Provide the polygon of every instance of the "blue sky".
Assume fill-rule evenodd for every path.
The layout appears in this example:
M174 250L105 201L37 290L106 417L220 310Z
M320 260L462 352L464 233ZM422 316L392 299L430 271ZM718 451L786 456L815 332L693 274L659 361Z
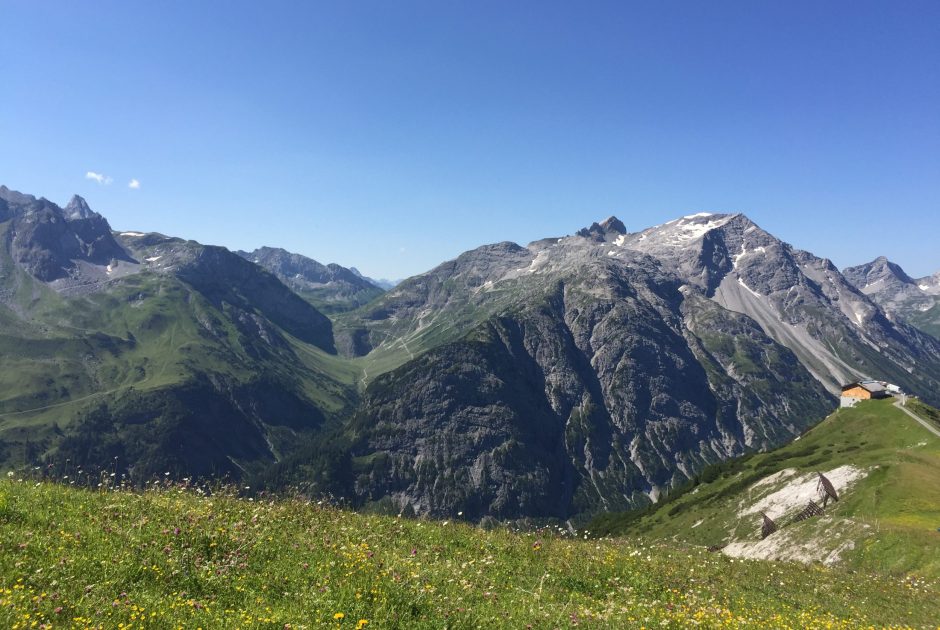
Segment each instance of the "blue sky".
M799 247L830 258L840 267L887 255L916 277L940 268L940 2L451 2L54 2L7 0L0 2L2 94L0 101L0 183L62 203L80 193L118 229L153 230L235 248L275 245L382 277L410 276L482 243L563 235L614 213L633 231L693 212L745 212L763 227ZM110 183L85 178L89 171L111 178Z

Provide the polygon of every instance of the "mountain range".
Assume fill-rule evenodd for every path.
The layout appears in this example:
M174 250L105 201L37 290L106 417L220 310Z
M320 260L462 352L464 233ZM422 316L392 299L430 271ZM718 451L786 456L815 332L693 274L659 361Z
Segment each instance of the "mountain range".
M0 378L0 463L86 466L105 461L137 480L157 474L235 476L270 488L297 483L311 492L331 492L367 509L472 519L565 518L646 505L713 462L785 444L828 414L841 384L866 377L888 380L936 405L940 396L940 343L931 333L930 309L888 261L839 272L829 261L783 243L742 215L695 214L633 233L614 216L566 236L542 239L523 246L507 242L482 246L384 290L355 271L274 248L238 252L154 233L116 232L78 196L64 207L0 187L0 345L5 363ZM938 278L912 284L928 297Z
M322 312L329 313L346 311L367 303L384 292L384 288L380 287L376 282L364 277L355 269L348 269L334 263L325 265L304 256L288 252L280 248L262 247L251 252L239 251L235 253L273 273L283 283L299 295L305 298Z

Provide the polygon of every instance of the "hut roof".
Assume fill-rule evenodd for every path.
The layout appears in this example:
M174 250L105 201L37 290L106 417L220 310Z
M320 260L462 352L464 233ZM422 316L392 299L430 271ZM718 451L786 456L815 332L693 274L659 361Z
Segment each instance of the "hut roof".
M875 381L860 381L847 384L842 387L842 392L856 387L860 387L872 393L880 393L886 391L886 387L881 382Z

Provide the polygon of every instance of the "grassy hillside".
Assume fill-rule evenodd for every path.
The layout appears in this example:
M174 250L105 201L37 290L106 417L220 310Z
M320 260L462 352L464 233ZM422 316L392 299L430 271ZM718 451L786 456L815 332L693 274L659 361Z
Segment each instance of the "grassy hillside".
M26 320L0 310L0 355L6 357L0 376L0 461L16 466L50 457L72 436L79 441L57 459L71 458L91 462L117 456L149 472L178 469L185 475L252 470L293 449L322 425L347 412L355 397L355 384L359 370L320 348L298 338L255 314L225 302L216 304L192 286L171 275L144 272L112 282L109 291L65 300L31 280L36 296L25 308ZM210 460L209 451L215 457L202 468L192 462ZM176 438L185 425L189 439ZM184 442L203 454L185 451ZM110 435L102 439L101 429L106 425Z
M940 617L940 589L936 582L855 574L821 567L737 560L676 544L643 544L626 540L588 540L547 532L483 531L464 524L427 522L357 514L298 500L255 501L219 494L207 499L197 491L159 483L143 493L109 489L106 482L99 491L79 490L64 484L3 477L0 487L0 625L11 628L44 627L261 628L344 628L597 627L853 627L884 626L931 627Z
M609 515L594 522L594 529L600 532L654 536L707 546L728 545L726 552L776 559L802 559L841 564L852 569L898 575L940 577L940 440L886 401L863 402L853 409L841 409L794 442L782 448L708 469L699 476L697 485L642 514ZM808 503L797 495L799 488L815 490L815 471L845 482L839 502L829 504L824 515L791 524L792 517ZM761 509L782 526L778 532L761 541ZM926 418L939 412L919 402L910 406ZM796 509L784 507L788 496Z

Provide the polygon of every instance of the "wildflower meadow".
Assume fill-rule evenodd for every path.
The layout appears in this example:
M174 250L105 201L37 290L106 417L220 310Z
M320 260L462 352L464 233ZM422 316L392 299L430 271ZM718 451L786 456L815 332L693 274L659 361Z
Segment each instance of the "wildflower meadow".
M700 548L623 539L602 539L556 527L531 531L485 530L460 522L435 522L356 513L306 499L244 497L244 488L209 489L158 479L143 489L123 488L112 480L91 488L5 475L0 481L0 626L11 628L343 628L661 628L785 628L936 627L940 616L940 591L936 582L914 578L859 574L816 566L736 560Z

